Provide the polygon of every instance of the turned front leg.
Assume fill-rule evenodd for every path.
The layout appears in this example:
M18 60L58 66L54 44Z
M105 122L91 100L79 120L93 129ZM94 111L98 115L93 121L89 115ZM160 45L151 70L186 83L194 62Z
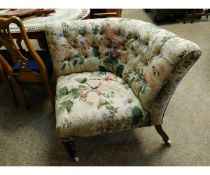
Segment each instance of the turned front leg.
M74 161L78 162L79 161L79 157L76 156L76 148L75 144L73 140L69 140L71 141L62 141L62 142L64 145L66 149L70 156L71 157L72 157Z
M162 125L155 125L155 128L156 130L162 138L166 145L168 145L170 147L172 142L171 141L165 131L163 130Z

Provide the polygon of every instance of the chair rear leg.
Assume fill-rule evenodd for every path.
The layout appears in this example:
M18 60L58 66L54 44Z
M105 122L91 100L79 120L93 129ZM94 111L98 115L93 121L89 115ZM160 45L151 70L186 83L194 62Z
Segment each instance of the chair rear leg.
M48 94L49 97L51 102L51 106L54 113L55 111L55 106L54 95L53 95L51 86L48 80L46 78L44 81Z
M168 136L165 132L162 127L162 125L155 125L155 128L156 130L162 138L166 145L170 147L171 147L171 143L172 143Z
M79 161L79 157L76 156L76 148L75 144L73 140L69 140L71 141L62 141L62 142L64 145L67 151L71 158L73 158L74 161L78 162Z
M19 84L14 78L15 77L11 77L8 79L10 79L12 83L18 91L18 92L22 97L24 101L26 109L29 110L30 108L28 101L27 101L25 93L23 89Z
M7 82L8 85L10 89L12 94L15 107L16 107L20 106L18 104L17 98L15 94L15 92L12 85L10 81L7 77L5 77L3 78L5 82Z
M15 93L15 92L11 83L11 81L10 83L8 79L7 78L7 82L10 88L12 94L15 107L18 107L19 106L18 103Z
M0 64L0 80L2 78L3 79L2 82L4 80L6 82L10 89L12 94L15 107L18 107L18 103L14 90L12 85L8 77L9 76L6 76L4 71L2 67L1 66Z

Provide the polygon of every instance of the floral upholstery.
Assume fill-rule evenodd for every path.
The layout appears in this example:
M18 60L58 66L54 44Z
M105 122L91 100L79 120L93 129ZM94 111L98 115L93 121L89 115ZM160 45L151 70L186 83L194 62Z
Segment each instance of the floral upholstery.
M107 72L86 72L82 73L74 73L67 76L59 76L57 83L57 95L56 103L57 129L60 137L65 138L72 136L84 136L97 135L108 132L114 132L140 126L147 126L149 121L147 120L149 119L144 112L138 98L133 93L128 84L124 82L124 80L111 73Z
M161 124L165 109L174 91L181 79L201 54L200 48L195 44L190 41L183 39L172 33L156 26L152 24L137 20L121 18L110 18L106 19L98 19L78 21L66 21L58 22L46 27L46 33L51 55L53 59L54 68L58 79L58 86L57 93L59 94L58 90L64 83L67 79L69 82L74 81L74 77L71 81L71 75L86 76L89 81L95 72L110 72L116 75L124 83L129 86L129 90L125 92L130 94L132 89L134 103L142 110L144 118L140 121L140 126L155 124ZM57 114L58 124L58 128L63 128L60 126L64 119L72 116L73 112L64 112L61 120L58 116L62 114ZM131 127L130 122L127 121L128 127L124 126L123 119L129 119L136 117L124 114L122 118L122 127L119 124L119 130ZM93 135L104 132L108 128L100 129L92 129L99 126L97 124L90 129ZM96 110L97 105L96 101L95 108L91 108L95 110L92 120L95 120L96 114L100 113L99 119L94 122L100 121L102 113ZM119 106L119 112L115 115L119 117L124 109L120 109L121 99L113 105ZM59 96L57 99L56 108L59 112L60 99ZM122 91L115 91L116 97L119 97ZM109 93L112 88L112 82L107 90ZM116 85L123 89L118 81ZM83 119L87 121L89 114ZM67 92L71 92L71 87L69 87ZM72 99L76 104L78 99ZM74 134L82 132L77 130ZM98 83L104 81L98 79ZM95 97L101 99L101 95ZM130 104L125 108L131 108ZM69 130L73 130L68 124ZM139 103L135 102L138 97ZM94 72L89 74L86 72ZM111 126L114 127L115 123ZM69 118L67 121L71 121ZM83 72L86 74L81 74Z

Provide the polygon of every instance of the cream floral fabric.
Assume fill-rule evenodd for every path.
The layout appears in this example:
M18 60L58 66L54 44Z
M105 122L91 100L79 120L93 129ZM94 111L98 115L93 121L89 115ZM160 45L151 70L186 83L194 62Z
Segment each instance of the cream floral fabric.
M152 24L137 20L121 18L107 18L105 19L98 19L78 21L64 21L58 22L46 27L46 34L57 77L68 75L74 73L102 71L100 72L110 72L123 79L129 86L141 104L144 112L149 114L152 124L160 124L166 107L170 98L162 98L162 96L171 96L177 85L176 81L181 79L187 71L199 57L201 54L200 48L192 42L179 37L173 33L160 28ZM173 83L173 87L168 85ZM174 71L180 71L178 74ZM171 93L163 93L167 91ZM165 99L162 101L157 99Z
M134 95L128 84L125 83L122 79L111 73L105 72L86 72L82 73L71 74L66 76L61 76L58 78L57 87L56 111L57 129L60 137L65 138L73 136L88 136L102 134L108 132L115 132L132 128L132 127L147 126L149 121L148 117L143 110L138 98Z

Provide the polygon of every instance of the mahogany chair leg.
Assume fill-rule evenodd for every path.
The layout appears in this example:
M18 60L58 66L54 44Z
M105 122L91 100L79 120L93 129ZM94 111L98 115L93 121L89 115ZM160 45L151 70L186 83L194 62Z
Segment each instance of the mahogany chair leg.
M11 83L7 76L5 74L2 68L0 66L0 72L2 76L1 76L3 79L8 85L10 89L12 94L15 107L18 107L18 102L16 97L15 92Z
M73 158L74 161L78 162L79 161L79 157L76 156L76 148L75 144L73 140L69 141L64 141L62 142L64 145L67 151L71 158Z
M13 85L14 85L18 92L22 97L24 101L26 109L29 110L30 108L28 101L27 101L25 93L23 89L19 84L14 78L15 77L9 77L9 78L11 81Z
M15 92L12 86L11 81L10 83L8 79L7 82L10 88L12 94L15 107L18 107L18 102L16 97Z
M0 84L4 83L3 82L3 78L1 72L0 73Z
M167 146L171 147L171 143L172 143L165 131L163 130L162 125L155 125L155 128L159 135L160 135Z
M51 106L54 113L55 111L55 104L54 95L53 95L51 86L49 81L48 80L44 80L44 81L47 91L49 97L51 102Z

